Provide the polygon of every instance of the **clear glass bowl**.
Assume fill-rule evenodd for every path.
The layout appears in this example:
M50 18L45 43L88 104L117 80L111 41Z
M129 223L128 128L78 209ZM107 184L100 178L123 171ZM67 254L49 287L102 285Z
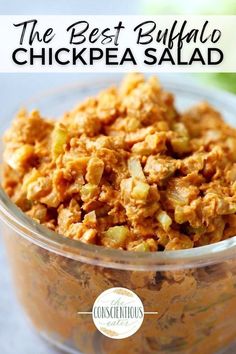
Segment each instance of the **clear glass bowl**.
M236 237L215 244L187 250L151 253L137 253L108 249L67 239L48 230L25 216L8 198L0 189L0 214L2 221L2 231L6 245L18 296L32 322L41 334L59 347L63 348L72 353L97 354L157 354L209 354L221 351L236 339ZM146 311L158 311L158 316L146 315L139 331L129 338L120 340L109 339L96 330L90 315L78 315L77 311L91 311L95 299L102 291L115 286L125 287L134 291L142 300ZM235 96L217 91L213 91L196 86L182 80L174 80L164 75L162 81L166 89L176 94L177 105L180 110L206 99L219 109L230 123L235 123L236 103ZM74 106L76 102L99 91L113 82L102 80L98 82L88 82L64 88L51 93L47 93L28 102L27 108L39 108L45 116L55 117Z

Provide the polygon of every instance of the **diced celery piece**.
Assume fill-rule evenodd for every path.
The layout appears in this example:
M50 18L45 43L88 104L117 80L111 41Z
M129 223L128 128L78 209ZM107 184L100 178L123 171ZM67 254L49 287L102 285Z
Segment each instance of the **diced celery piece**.
M52 134L52 152L53 156L55 159L61 154L64 152L64 145L65 145L67 141L68 133L66 127L61 124L57 124L54 129L53 133Z
M134 187L132 191L132 196L134 199L141 200L146 200L149 192L150 187L149 184L145 183L141 181L138 181Z
M104 243L107 247L108 246L116 248L124 246L127 239L130 233L128 227L124 226L113 226L115 227L110 227L106 232L105 230L104 237L105 238Z
M146 136L145 140L150 148L151 149L153 149L153 151L156 147L158 143L160 138L159 139L158 133L156 134L150 134Z
M203 233L206 231L206 227L203 225L198 227L194 227L189 224L190 225L186 225L184 229L185 233L188 235L202 234Z
M177 205L175 209L175 213L174 217L176 222L179 224L184 224L182 223L186 222L186 218L183 208L181 206Z
M89 223L96 223L96 213L94 210L88 213L84 216L84 222Z
M27 191L28 186L33 182L34 182L40 177L40 173L34 168L33 170L32 168L32 171L24 176L22 188L23 191Z
M89 183L86 184L82 186L80 191L81 197L83 201L89 200L90 198L94 197L94 194L95 196L97 190L97 186Z
M149 252L150 250L149 245L145 242L143 242L133 247L131 250L137 252Z
M137 158L130 158L128 162L128 166L129 172L132 178L139 178L137 179L145 180L145 176L139 159Z
M172 219L170 217L165 211L162 211L157 214L157 219L161 225L164 230L167 231L168 231L172 223Z
M89 161L88 163L86 177L87 181L92 184L97 185L99 184L103 174L104 170L104 162L100 159L96 157L92 157Z
M171 145L174 151L175 152L180 153L184 153L189 151L189 137L187 136L182 136L180 137L172 138L171 141Z
M42 203L47 205L48 207L57 208L60 203L60 197L56 190L52 190L51 193L50 193L46 196L40 199L40 200Z

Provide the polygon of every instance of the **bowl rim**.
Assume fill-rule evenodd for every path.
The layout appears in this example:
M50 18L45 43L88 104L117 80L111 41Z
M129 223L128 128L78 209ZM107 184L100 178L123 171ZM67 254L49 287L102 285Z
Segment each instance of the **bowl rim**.
M29 217L16 206L0 187L0 218L13 230L18 234L32 243L49 251L59 255L85 263L103 267L124 270L136 270L141 271L150 270L154 271L161 270L173 270L195 268L230 260L236 256L236 236L230 238L216 243L190 249L158 252L135 252L106 248L101 246L83 243L76 240L69 239L48 229L44 226L39 224ZM204 87L198 84L186 82L184 85L184 91L195 92L199 90L206 99L212 98L218 96L217 101L232 108L236 111L236 96L224 91ZM104 80L104 78L97 81L92 80L84 81L70 85L67 84L53 90L49 90L28 100L25 105L46 97L52 97L68 90L79 90L88 89L90 85L117 84L117 80L112 79ZM169 84L176 87L182 85L177 89L181 89L183 83L176 82L177 79L165 78L160 75L164 87Z

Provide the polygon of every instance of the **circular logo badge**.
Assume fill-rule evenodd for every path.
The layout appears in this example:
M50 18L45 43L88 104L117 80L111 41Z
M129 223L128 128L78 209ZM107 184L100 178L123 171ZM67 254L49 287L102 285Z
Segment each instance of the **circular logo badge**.
M118 287L114 287L116 288L111 288L101 293L97 298L94 303L92 311L92 315L94 323L98 330L104 335L110 338L117 339L121 339L126 338L131 336L141 327L144 317L144 308L142 303L139 297L132 291L126 288Z

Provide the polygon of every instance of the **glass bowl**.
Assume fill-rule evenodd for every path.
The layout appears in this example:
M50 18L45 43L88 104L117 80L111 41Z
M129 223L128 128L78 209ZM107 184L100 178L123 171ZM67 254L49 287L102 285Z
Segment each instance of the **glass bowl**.
M52 232L30 219L13 204L1 189L0 191L0 216L3 222L2 229L18 297L30 319L41 335L69 353L100 354L171 354L209 354L222 351L236 340L236 237L210 245L187 250L147 253L139 253L108 249L98 246L85 244L65 238ZM79 315L78 311L90 312L97 297L105 290L112 287L123 287L133 290L142 300L145 310L149 312L158 311L157 315L146 315L140 329L132 337L116 340L106 337L97 330L90 315ZM177 107L181 110L206 99L222 112L227 122L235 123L236 103L235 96L218 91L205 89L182 79L164 75L161 80L165 88L176 95ZM62 88L53 92L44 94L26 103L27 109L36 108L40 109L43 115L55 118L60 114L71 108L80 100L96 93L115 82L103 79L97 82L92 81Z

